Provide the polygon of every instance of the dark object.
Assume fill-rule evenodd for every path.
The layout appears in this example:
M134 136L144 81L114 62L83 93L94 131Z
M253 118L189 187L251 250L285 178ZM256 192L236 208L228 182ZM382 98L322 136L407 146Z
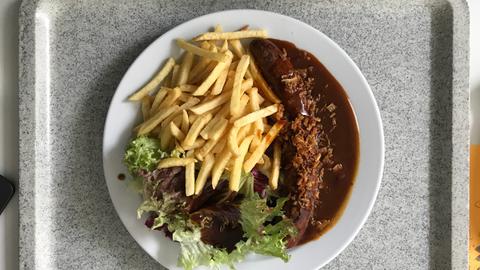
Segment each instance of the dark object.
M294 222L299 232L295 239L289 239L289 247L302 244L317 238L331 227L340 216L353 184L358 162L359 138L356 119L344 89L323 65L311 54L286 41L273 39L252 40L250 50L265 79L284 104L285 109L276 115L276 121L285 117L290 120L278 138L282 144L282 166L285 178L284 185L280 187L281 196L291 196L285 206L285 212Z
M13 184L7 180L7 179L0 175L0 215L6 207L13 195L15 190Z
M301 80L293 65L287 57L286 53L278 48L273 42L267 39L256 39L251 42L250 49L264 77L268 83L280 98L285 105L288 111L294 116L297 114L309 115L305 107L307 98L304 94L303 80Z
M239 222L241 214L237 204L230 202L213 205L203 208L198 211L191 214L190 216L192 220L201 226L201 240L205 243L212 245L218 248L224 248L229 252L233 251L236 245L243 237L243 231Z

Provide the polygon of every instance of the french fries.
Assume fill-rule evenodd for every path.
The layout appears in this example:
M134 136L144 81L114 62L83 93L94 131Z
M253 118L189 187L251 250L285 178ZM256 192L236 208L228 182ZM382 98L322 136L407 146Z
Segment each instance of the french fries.
M230 190L234 191L238 191L239 189L241 174L242 172L243 162L249 146L253 138L252 134L251 136L246 137L242 142L239 148L239 155L235 158L232 170L230 177L229 186Z
M195 195L197 195L201 193L208 177L209 176L214 164L214 157L212 154L208 154L203 161L199 172L196 180L195 191Z
M211 95L217 95L221 93L225 85L228 73L228 68L227 68L223 70L215 82L211 92Z
M220 62L226 62L228 57L225 53L223 53L213 52L199 47L190 43L189 43L182 39L177 39L176 41L178 46L183 49L192 53L193 54L211 59Z
M257 147L252 153L249 158L245 161L244 166L244 171L246 172L250 172L260 159L270 144L271 144L282 128L286 123L287 122L281 120L274 124L272 127L265 136Z
M178 65L174 65L174 67L172 71L172 78L171 85L177 85L179 72L180 66Z
M240 118L234 121L234 126L237 127L241 127L257 121L268 116L272 115L278 111L278 104L274 104L272 105L264 108L260 110L255 111Z
M185 135L177 126L174 122L170 122L170 131L173 136L179 141L183 141L185 137Z
M251 55L242 44L242 39L255 37L266 38L265 30L251 30L247 28L232 32L224 32L221 26L217 25L214 32L207 32L188 42L177 38L176 43L183 51L180 59L177 63L173 58L168 59L153 79L129 98L133 101L141 101L141 110L144 120L134 129L137 135L157 136L160 140L160 148L165 151L176 149L185 153L185 157L162 159L156 167L160 169L178 166L185 166L185 194L189 196L201 194L210 179L212 187L216 188L225 171L230 172L225 175L230 190L237 192L240 188L242 173L249 173L255 166L269 177L269 184L272 189L277 188L280 170L281 151L279 143L274 143L273 156L268 157L266 151L285 124L284 120L279 121L270 127L265 119L278 111L280 102L263 78ZM195 162L201 163L196 172Z
M195 164L192 162L185 165L185 190L186 196L190 196L194 194L195 190ZM194 150L191 150L186 153L186 157L189 158L193 158L194 154Z
M195 41L216 40L228 40L235 39L233 40L248 38L266 38L268 33L264 30L244 30L246 31L226 32L219 33L217 32L208 32L198 36L193 40Z
M182 143L182 147L187 148L193 145L193 144L201 131L208 122L212 117L211 113L206 115L203 115L198 118L192 125L183 142Z
M249 70L252 77L255 82L256 82L257 86L261 91L265 97L267 99L271 102L274 103L278 103L282 102L280 100L273 91L263 77L258 69L255 62L253 60L249 67ZM250 52L249 55L251 56Z
M180 88L177 87L169 91L166 97L158 107L159 108L163 108L168 107L174 104L175 101L180 97L182 93L180 89Z
M178 76L177 77L177 84L180 85L184 85L187 83L190 71L193 63L194 57L193 53L186 51L184 57L183 56L183 61L181 64Z
M190 146L186 147L181 147L185 150L189 150L196 149L201 147L205 144L205 140L201 138L197 138L194 143Z
M232 53L227 51L225 54L227 58L226 62L218 62L213 70L197 89L192 94L195 96L204 95L208 90L214 83L218 78L225 68L227 68L230 62L233 57Z
M150 96L145 96L142 100L142 104L141 111L142 109L142 114L144 121L147 120L148 120L150 112L151 104Z
M243 78L250 62L250 58L248 55L244 55L240 60L240 61L236 69L233 86L230 107L231 115L234 116L238 116L240 113L241 108L240 105L240 101L242 94L241 84L243 80Z
M175 64L175 60L173 58L169 58L165 64L160 70L148 83L129 98L130 101L139 101L144 97L157 88L160 84L169 74L172 70Z
M229 101L231 93L227 92L212 99L208 101L198 105L189 110L198 115L209 111Z
M149 115L155 113L156 110L168 93L169 89L170 91L171 89L163 87L161 87L158 91L151 106Z
M188 133L189 127L189 119L188 114L186 110L182 110L182 117L181 130L184 134L187 133Z
M165 158L160 161L157 167L157 169L161 169L165 168L181 166L186 166L186 165L191 163L195 163L195 159L193 158Z
M277 189L280 170L281 156L281 147L280 145L277 141L275 144L274 142L273 160L271 172L269 179L269 183L270 187L274 190Z
M215 189L226 166L229 161L230 161L232 154L227 147L224 147L223 151L218 155L215 161L215 163L212 169L212 175L211 179L212 183L212 187Z
M151 131L162 121L180 108L178 105L175 105L170 107L159 110L156 114L150 117L147 121L142 124L141 125L138 131L138 135L144 135Z

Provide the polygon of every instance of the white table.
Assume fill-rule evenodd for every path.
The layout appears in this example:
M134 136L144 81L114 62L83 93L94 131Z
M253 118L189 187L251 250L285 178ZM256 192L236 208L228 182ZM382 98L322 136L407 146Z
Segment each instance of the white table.
M0 0L0 173L14 182L18 181L18 88L17 82L18 68L18 13L20 0ZM471 32L470 36L471 58L471 70L470 75L472 119L471 143L480 144L480 0L467 0L470 5ZM18 269L18 196L16 195L0 218L0 270Z

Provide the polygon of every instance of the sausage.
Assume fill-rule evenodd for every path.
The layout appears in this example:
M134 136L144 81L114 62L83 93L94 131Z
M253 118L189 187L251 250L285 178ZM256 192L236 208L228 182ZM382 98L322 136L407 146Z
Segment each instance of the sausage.
M302 78L295 70L293 65L284 52L271 41L267 39L255 39L250 44L249 48L265 79L272 89L280 98L285 106L288 113L293 117L298 114L309 115L306 109L305 94L305 89L301 86L303 85Z
M319 199L319 188L322 184L322 169L320 149L317 139L323 128L320 122L314 117L315 113L312 108L307 106L307 99L312 98L308 88L307 77L297 70L284 52L271 41L267 39L255 39L250 44L250 50L265 79L280 98L285 107L290 119L289 123L279 139L283 145L282 150L282 164L285 174L285 184L282 188L284 194L288 194L289 198L284 208L286 215L291 218L298 231L297 235L288 239L288 248L293 247L299 244L312 218L315 204Z

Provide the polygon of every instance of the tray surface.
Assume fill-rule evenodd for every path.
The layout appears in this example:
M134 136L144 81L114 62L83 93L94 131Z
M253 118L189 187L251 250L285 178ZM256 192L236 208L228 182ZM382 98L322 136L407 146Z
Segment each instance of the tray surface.
M243 8L263 9L281 13L301 20L320 30L340 45L358 65L371 86L382 114L385 134L385 172L377 201L367 222L354 241L324 269L467 269L468 209L468 10L463 1L385 1L381 4L366 2L358 5L353 1L261 1L127 1L87 0L79 1L41 0L23 2L20 17L20 225L21 269L158 269L158 264L138 246L122 225L111 203L103 176L102 159L102 133L109 102L122 76L138 54L157 37L174 26L197 16L224 9Z

